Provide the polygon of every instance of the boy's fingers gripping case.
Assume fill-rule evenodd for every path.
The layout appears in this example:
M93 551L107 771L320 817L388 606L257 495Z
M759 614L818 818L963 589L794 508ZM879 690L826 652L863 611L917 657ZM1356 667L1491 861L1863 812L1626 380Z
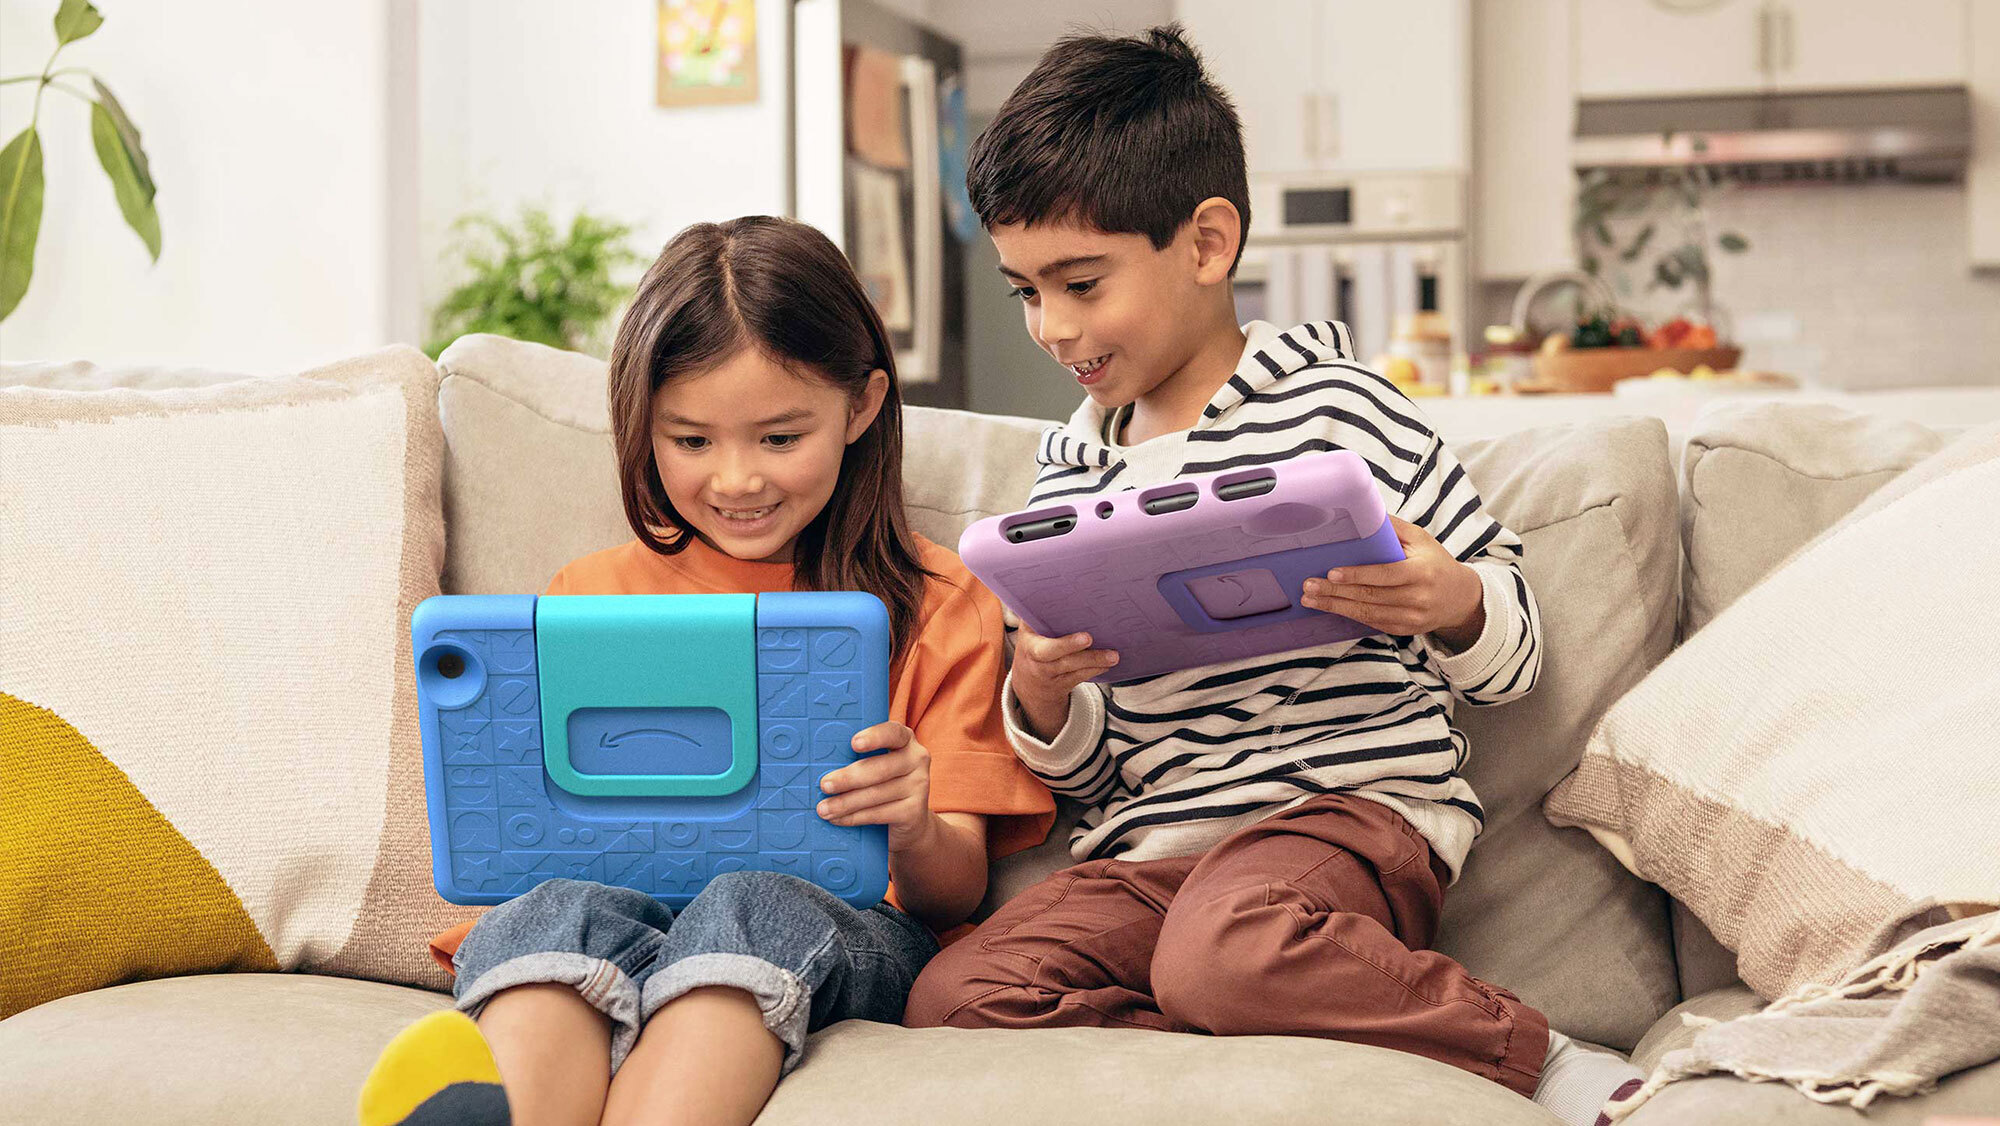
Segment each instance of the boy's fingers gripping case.
M722 872L751 869L794 874L864 908L880 901L887 889L886 831L880 826L838 827L814 814L822 776L854 760L853 735L887 718L889 646L887 612L874 596L849 592L797 592L756 595L440 596L420 604L412 620L436 886L445 900L470 904L500 903L556 876L638 889L679 908Z

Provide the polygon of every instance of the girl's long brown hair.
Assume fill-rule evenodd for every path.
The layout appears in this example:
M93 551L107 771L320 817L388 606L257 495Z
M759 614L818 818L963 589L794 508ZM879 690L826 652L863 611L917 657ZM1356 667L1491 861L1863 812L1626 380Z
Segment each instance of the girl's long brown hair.
M846 447L832 497L796 539L795 586L802 590L858 590L878 596L888 610L894 654L899 660L915 635L927 576L913 534L906 525L902 489L902 418L892 347L881 318L841 253L823 234L806 224L769 216L750 216L723 223L699 223L676 234L646 273L618 329L609 364L608 398L625 512L635 535L652 550L670 556L686 549L694 534L666 497L652 446L652 407L656 390L672 380L711 369L751 346L796 372L839 388L858 403L874 370L890 377L881 406L869 429Z

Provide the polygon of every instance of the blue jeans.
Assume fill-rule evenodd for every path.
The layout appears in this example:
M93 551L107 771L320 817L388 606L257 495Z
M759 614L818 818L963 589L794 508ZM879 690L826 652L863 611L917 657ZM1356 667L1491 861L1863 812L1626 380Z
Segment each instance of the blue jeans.
M566 983L612 1021L611 1063L614 1073L633 1047L645 1022L663 1005L698 987L729 985L755 997L768 1028L784 1043L784 1071L795 1067L809 1033L846 1018L900 1023L908 992L921 969L940 949L928 929L887 903L860 910L806 881L780 873L741 871L717 876L679 915L645 893L592 882L552 879L488 912L469 933L454 957L456 1006L473 1017L500 990L531 983Z

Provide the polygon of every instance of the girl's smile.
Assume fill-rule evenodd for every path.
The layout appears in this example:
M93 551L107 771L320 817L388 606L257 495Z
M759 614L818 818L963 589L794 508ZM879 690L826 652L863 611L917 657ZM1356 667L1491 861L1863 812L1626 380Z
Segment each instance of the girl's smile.
M759 562L793 563L797 537L831 501L847 445L872 423L875 411L865 403L854 403L842 389L777 361L758 348L746 347L708 370L668 381L653 393L653 451L662 485L677 518L701 539L732 557Z

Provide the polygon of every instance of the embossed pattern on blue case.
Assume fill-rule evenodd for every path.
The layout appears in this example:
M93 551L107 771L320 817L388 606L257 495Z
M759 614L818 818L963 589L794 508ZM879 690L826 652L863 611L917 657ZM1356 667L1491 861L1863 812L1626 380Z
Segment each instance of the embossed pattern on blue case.
M887 888L886 833L880 826L845 828L828 824L814 813L820 777L854 760L849 740L860 730L887 717L889 647L886 612L874 597L847 591L759 594L743 654L755 653L739 675L755 681L756 771L740 790L724 794L689 796L576 794L553 782L544 764L543 678L537 659L535 596L439 596L420 605L412 619L436 887L447 901L470 904L501 903L552 877L587 879L643 891L682 907L714 876L730 870L771 870L796 874L861 907L879 902ZM634 759L673 765L664 774L716 775L729 760L730 717L721 709L679 707L668 725L651 724L661 709L619 709L601 698L567 729L595 734L587 748L571 740L571 765L581 774L630 775ZM658 624L670 674L674 661L697 663L712 677L718 656L713 647L674 647L671 615ZM700 598L706 596L571 596L589 598Z

